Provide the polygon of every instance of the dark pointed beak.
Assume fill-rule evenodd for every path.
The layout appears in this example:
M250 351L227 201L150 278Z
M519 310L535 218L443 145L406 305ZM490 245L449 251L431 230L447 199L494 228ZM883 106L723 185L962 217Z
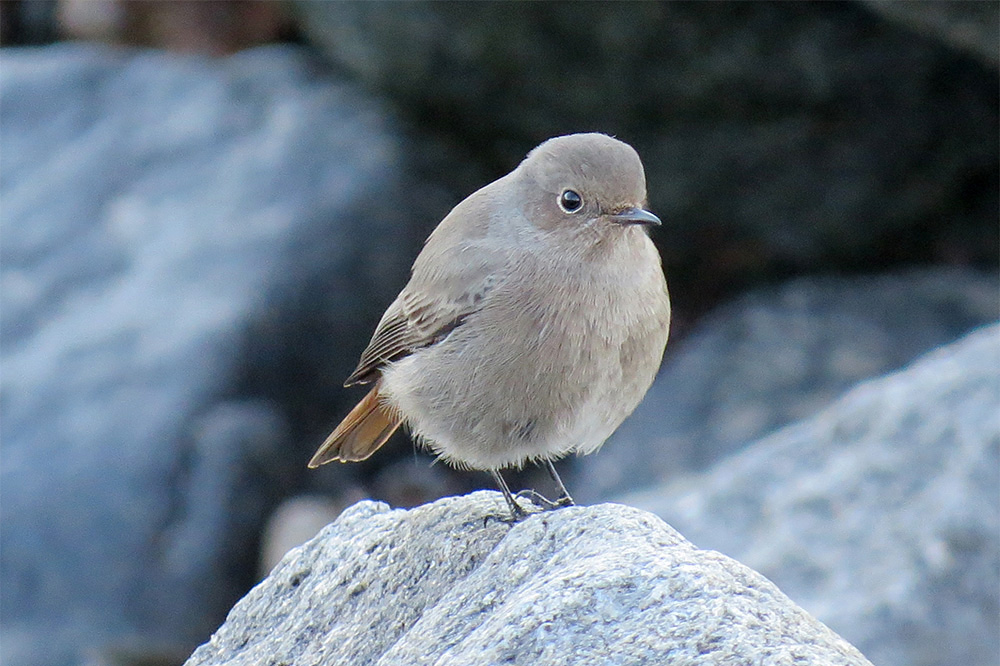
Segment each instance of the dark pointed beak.
M641 208L633 207L635 208L629 208L611 216L611 220L616 223L622 225L633 225L656 226L661 225L661 221L657 216L650 212Z

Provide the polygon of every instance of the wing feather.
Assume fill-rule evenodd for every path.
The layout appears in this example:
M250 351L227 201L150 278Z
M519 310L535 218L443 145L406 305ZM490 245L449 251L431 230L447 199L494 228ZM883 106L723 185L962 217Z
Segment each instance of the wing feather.
M377 380L380 368L419 349L439 342L481 307L486 295L494 288L496 275L507 260L508 247L491 244L486 232L490 223L489 202L495 183L474 194L458 205L432 233L414 264L410 281L384 314L360 360L358 366L345 382L345 386Z
M345 386L367 383L377 378L378 371L386 364L397 360L419 349L439 342L464 322L466 318L478 309L493 282L486 276L461 293L449 298L431 299L414 295L408 288L404 290L383 316L369 344L361 356L358 366L345 382Z

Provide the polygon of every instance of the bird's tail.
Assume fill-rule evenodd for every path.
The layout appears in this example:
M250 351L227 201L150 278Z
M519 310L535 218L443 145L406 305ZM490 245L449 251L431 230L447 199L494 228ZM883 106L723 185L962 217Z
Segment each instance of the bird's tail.
M401 424L403 419L381 399L379 392L381 382L377 382L372 389L352 410L327 438L314 455L308 464L311 469L335 460L343 462L361 461L367 458L385 443Z

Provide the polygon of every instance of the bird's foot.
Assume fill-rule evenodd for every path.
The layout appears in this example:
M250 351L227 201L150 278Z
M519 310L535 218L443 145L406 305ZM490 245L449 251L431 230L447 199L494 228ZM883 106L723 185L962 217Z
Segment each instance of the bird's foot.
M484 528L487 526L490 520L495 520L498 522L513 526L531 516L533 512L527 510L519 504L512 496L508 502L509 513L496 515L490 514L484 516L483 523Z
M515 498L522 498L527 499L533 504L541 508L545 511L553 510L564 507L574 505L572 498L567 495L561 497L554 501L547 498L536 491L531 489L526 489L515 494Z

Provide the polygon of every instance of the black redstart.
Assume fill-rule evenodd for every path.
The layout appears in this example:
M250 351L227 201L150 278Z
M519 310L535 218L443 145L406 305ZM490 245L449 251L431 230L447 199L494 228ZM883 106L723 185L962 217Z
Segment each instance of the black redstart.
M573 504L551 462L571 452L586 454L596 451L641 401L657 372L668 337L670 306L660 258L646 230L661 221L646 209L645 174L638 154L628 145L601 133L554 137L534 149L516 169L461 201L430 235L413 266L410 281L384 314L347 385L373 382L371 390L325 441L308 464L311 468L334 460L359 461L371 456L404 421L420 441L453 466L491 471L516 519L525 516L499 472L532 461L543 463L562 493L555 503L534 495L534 499L550 507Z

